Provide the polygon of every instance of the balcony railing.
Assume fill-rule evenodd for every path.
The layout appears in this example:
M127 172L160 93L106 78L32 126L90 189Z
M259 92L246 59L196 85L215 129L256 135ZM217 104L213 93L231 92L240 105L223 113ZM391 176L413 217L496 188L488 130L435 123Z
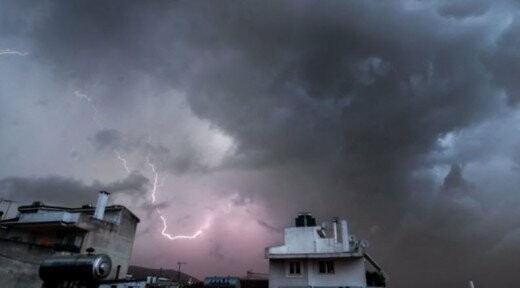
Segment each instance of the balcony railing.
M73 223L77 223L79 219L80 213L58 212L39 212L37 213L24 213L20 215L18 222L21 223L26 223L47 222L60 222Z

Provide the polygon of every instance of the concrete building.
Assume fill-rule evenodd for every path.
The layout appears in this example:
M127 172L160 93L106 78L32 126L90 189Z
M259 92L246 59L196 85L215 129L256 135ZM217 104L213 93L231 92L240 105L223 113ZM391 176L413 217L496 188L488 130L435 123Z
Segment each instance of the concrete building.
M107 206L109 193L103 191L99 193L97 206L87 205L77 208L50 206L35 201L32 205L18 207L18 217L0 221L0 287L41 287L41 282L38 277L38 268L43 259L56 254L69 254L86 253L88 248L94 248L96 254L108 254L112 260L112 270L107 279L125 278L131 256L137 225L140 221L133 213L123 206L117 205Z
M284 235L284 245L266 248L266 257L269 261L269 288L308 287L385 287L385 281L382 270L366 252L369 243L365 240L359 241L348 232L348 224L346 220L333 219L331 225L317 226L315 218L309 213L300 213L295 220L296 227L285 228ZM375 271L368 271L366 266L368 262ZM332 230L330 237L326 235L326 230Z

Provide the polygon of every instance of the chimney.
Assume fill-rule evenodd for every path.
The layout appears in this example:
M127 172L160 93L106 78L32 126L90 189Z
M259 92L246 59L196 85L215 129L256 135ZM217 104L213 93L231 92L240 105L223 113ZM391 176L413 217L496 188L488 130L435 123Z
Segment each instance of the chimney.
M335 217L332 219L333 227L334 243L338 243L338 236L337 234L338 230L337 232L338 227L337 226L338 222L338 218L336 217Z
M101 220L103 220L105 209L107 205L108 200L110 193L109 193L105 191L100 191L98 196L96 208L94 215L94 218Z
M350 250L349 240L348 225L346 220L341 220L341 230L342 236L343 250L347 252Z

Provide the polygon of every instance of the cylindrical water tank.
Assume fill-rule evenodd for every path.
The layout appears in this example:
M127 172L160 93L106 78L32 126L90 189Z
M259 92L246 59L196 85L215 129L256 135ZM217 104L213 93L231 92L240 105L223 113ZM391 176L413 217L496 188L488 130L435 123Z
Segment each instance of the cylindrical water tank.
M59 256L53 256L44 260L39 269L39 275L42 280L46 282L52 282L72 280L77 281L91 281L100 280L106 278L110 273L112 264L109 256L104 254L100 254L98 255L81 255Z

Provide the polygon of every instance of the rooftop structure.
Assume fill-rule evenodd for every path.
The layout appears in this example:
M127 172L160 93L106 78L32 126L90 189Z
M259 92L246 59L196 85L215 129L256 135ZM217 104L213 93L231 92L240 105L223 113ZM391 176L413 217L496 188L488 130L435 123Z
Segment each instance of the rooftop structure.
M125 278L131 256L137 224L141 221L129 210L123 206L117 205L107 206L109 193L103 191L99 193L97 206L87 205L76 208L51 206L38 202L28 205L19 207L17 217L0 221L0 287L14 287L16 283L24 287L38 287L40 282L37 275L38 267L44 258L57 254L71 255L88 253L87 248L94 248L95 252L109 255L112 260L113 268L107 279ZM12 270L22 273L24 277L14 274Z
M369 244L366 240L358 241L355 236L349 234L347 221L334 218L330 226L326 221L323 226L317 226L315 218L308 212L299 214L295 221L295 227L285 228L283 245L266 248L266 257L269 261L269 288L304 287L384 287L385 283L383 273L380 267L365 251ZM374 272L366 271L366 261L376 268ZM332 228L331 236L327 235L327 228Z

